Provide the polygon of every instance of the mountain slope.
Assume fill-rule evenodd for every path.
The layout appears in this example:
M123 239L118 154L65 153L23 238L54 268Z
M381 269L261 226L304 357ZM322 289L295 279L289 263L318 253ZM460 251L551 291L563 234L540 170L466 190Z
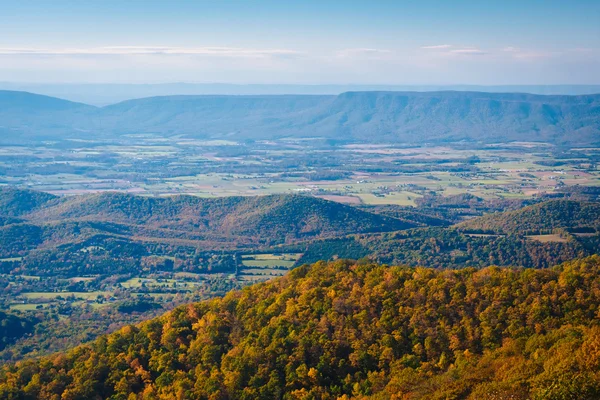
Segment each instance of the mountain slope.
M316 132L338 131L345 132L355 139L366 139L374 136L379 140L400 141L404 142L477 140L486 142L520 140L560 142L569 140L596 141L595 135L600 131L600 96L542 96L523 94L495 94L471 92L440 92L418 93L386 92L350 92L339 95L333 103L311 126ZM575 137L569 139L569 133Z
M536 233L561 228L578 231L596 231L600 229L600 203L570 200L555 200L536 204L512 211L485 215L457 225L459 229L470 231L486 231L500 233Z
M312 96L290 95L288 96L172 96L145 98L127 101L100 109L94 122L101 129L113 130L117 128L122 132L135 132L144 131L168 134L173 133L204 137L215 137L232 136L237 139L270 137L277 135L276 131L294 123L295 119L304 113L311 113L313 109L331 101L334 96Z
M0 208L2 217L17 217L46 205L50 201L58 199L58 197L48 193L30 190L18 189L10 187L0 187Z
M82 134L79 130L89 128L90 119L95 111L95 107L47 96L24 92L0 90L0 143L16 143L29 140L54 140Z
M2 140L7 141L21 138L52 137L97 137L145 132L167 135L178 134L206 138L228 138L236 140L265 139L288 137L321 137L348 141L365 142L438 143L468 140L481 142L542 141L557 144L584 145L597 144L600 131L600 95L562 96L549 96L522 94L465 92L348 92L335 96L321 95L237 96L167 96L131 100L102 108L98 108L35 95L4 91L0 93L0 126L6 133Z
M163 398L226 399L376 399L399 398L422 399L498 399L561 398L596 399L600 394L600 331L596 318L600 301L600 258L596 256L548 270L474 269L438 271L430 269L351 264L344 261L299 267L284 278L231 293L223 298L185 306L135 327L131 326L64 354L4 367L0 375L0 397L5 398Z
M204 198L192 196L148 197L112 192L59 198L49 194L32 191L7 188L0 190L0 210L3 215L0 219L0 256L8 257L25 255L32 250L79 243L98 235L98 246L105 241L107 236L138 242L152 242L201 248L206 250L213 249L257 248L284 243L293 243L303 240L333 237L355 233L386 232L414 228L416 224L408 221L370 213L353 207L310 196L296 195L280 195L245 197Z
M242 197L204 198L189 196L176 196L161 198L152 198L112 192L93 195L67 198L58 204L31 214L28 218L41 221L84 220L106 221L117 223L140 224L152 227L193 232L203 232L217 235L248 236L275 240L338 235L345 233L387 231L411 228L416 225L392 218L369 213L346 205L309 196L295 195L281 195Z
M372 142L443 142L467 140L490 142L521 140L544 141L555 143L595 143L600 129L600 95L576 96L549 96L468 92L349 92L334 96L179 96L134 100L101 109L103 121L112 120L122 129L140 130L140 128L163 133L182 132L198 136L249 138L269 138L286 136L344 138L350 140Z
M12 112L21 112L42 113L64 111L87 109L93 109L94 107L83 104L57 98L32 93L17 91L12 91L0 90L0 115L4 116Z
M211 272L236 273L238 267L244 267L240 254L259 251L277 251L271 246L290 245L319 238L330 238L357 233L386 232L414 228L414 223L374 214L342 204L304 195L281 195L246 197L204 198L192 196L146 197L114 192L57 198L41 193L11 189L0 192L0 213L19 217L0 217L0 273L33 273L45 276L72 276L76 275L131 273L144 270L161 271L183 270L197 273ZM31 198L40 198L38 205Z
M421 228L398 232L363 235L351 235L347 237L311 241L300 247L303 253L299 263L311 263L321 260L348 259L358 259L367 258L376 262L391 265L427 266L441 269L466 267L483 268L491 265L500 266L515 266L529 268L548 268L566 261L600 253L599 235L593 235L581 237L571 235L565 240L544 242L517 235L469 235L452 228Z

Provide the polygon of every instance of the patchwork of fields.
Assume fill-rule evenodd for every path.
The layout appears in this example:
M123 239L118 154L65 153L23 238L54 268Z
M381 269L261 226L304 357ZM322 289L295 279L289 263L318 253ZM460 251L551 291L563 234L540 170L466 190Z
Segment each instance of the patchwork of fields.
M157 303L162 304L174 301L177 296L182 297L199 293L214 294L218 291L213 286L214 282L229 282L229 286L235 287L255 282L268 280L282 275L295 266L302 253L285 253L281 254L248 254L240 255L241 261L235 274L178 272L155 274L143 274L135 276L120 276L110 282L103 281L107 277L97 276L84 276L61 279L27 275L16 275L6 274L0 275L0 281L6 281L9 286L20 287L18 295L0 296L0 301L4 303L4 308L23 311L40 310L67 304L71 307L85 307L102 308L130 299L150 297ZM76 290L72 290L77 283Z
M241 195L263 195L279 193L307 193L333 200L353 204L392 204L409 206L425 194L433 192L444 195L468 193L488 199L499 198L526 198L564 186L576 185L597 186L600 182L596 164L600 150L595 148L564 150L542 143L516 143L505 145L478 145L474 147L463 144L427 147L404 147L396 145L376 145L332 144L319 140L285 140L244 143L232 141L206 141L168 138L146 134L124 136L120 142L84 141L68 141L41 145L36 147L6 146L0 148L0 185L18 185L59 194L71 194L115 190L151 195L190 194L206 197Z

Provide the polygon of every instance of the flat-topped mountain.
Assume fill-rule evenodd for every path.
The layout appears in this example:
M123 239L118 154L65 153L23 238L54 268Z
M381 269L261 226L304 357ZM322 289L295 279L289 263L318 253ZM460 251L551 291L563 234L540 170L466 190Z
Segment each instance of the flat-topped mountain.
M58 137L94 137L146 132L164 135L183 135L205 138L228 138L236 140L294 137L319 137L361 142L437 143L462 141L499 142L520 141L524 140L577 145L598 143L600 130L600 95L556 96L504 93L456 92L348 92L337 95L211 96L166 96L131 100L101 108L96 108L62 100L17 92L0 91L0 125L6 130L3 141L54 134Z

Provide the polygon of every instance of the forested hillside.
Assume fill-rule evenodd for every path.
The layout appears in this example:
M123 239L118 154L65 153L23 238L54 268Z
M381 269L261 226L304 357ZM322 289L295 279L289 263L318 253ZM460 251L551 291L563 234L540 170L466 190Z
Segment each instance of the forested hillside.
M158 198L138 196L114 192L92 195L71 197L54 206L45 208L30 215L30 219L43 221L88 220L139 225L151 227L217 235L242 236L270 239L274 242L307 237L338 235L345 232L373 232L406 229L417 225L392 218L368 213L349 206L309 196L295 195L283 195L240 197L203 198L192 196L175 196Z
M192 196L148 197L112 192L59 198L42 192L2 189L0 193L0 205L6 216L0 218L0 273L14 273L69 277L81 275L131 273L145 271L172 271L176 269L191 272L224 272L235 273L241 263L236 253L242 249L253 251L280 244L291 244L318 238L338 237L352 233L386 232L414 228L416 223L373 213L338 203L304 195L284 195L241 197L203 198Z
M464 230L499 233L510 233L533 234L544 232L550 232L555 229L566 228L573 231L584 232L596 232L600 227L600 203L570 200L554 200L533 205L512 211L487 215L459 224L459 228Z
M416 227L415 223L367 212L356 208L310 196L294 195L283 195L244 197L201 198L193 196L145 197L113 192L60 198L41 192L2 189L0 193L0 207L5 212L0 224L0 256L21 256L36 248L48 248L82 242L96 236L101 243L108 237L139 242L160 242L190 245L206 249L260 246L355 233L394 231Z
M25 92L0 90L0 144L12 144L33 141L63 139L67 137L81 136L85 127L89 126L89 122L95 107L79 103L72 102L52 97Z
M22 189L18 189L10 187L0 187L0 209L2 213L1 217L17 217L35 210L45 205L52 200L58 199L58 197L48 193L37 191Z
M34 318L28 317L24 317L10 313L0 311L0 351L4 350L9 345L15 342L15 341L32 332L36 322Z
M0 219L0 271L67 276L85 274L125 273L144 269L173 270L173 265L146 261L155 256L178 258L176 269L192 272L236 272L236 253L241 250L301 253L300 263L339 258L370 258L380 263L418 265L441 268L465 266L482 267L493 265L544 268L575 258L600 252L600 238L596 231L600 221L599 203L570 200L553 200L502 213L494 213L471 219L454 227L435 227L460 218L459 212L469 215L495 209L495 205L472 196L468 199L473 205L469 208L444 207L439 200L425 198L417 209L391 207L353 207L305 195L282 195L247 197L202 198L191 196L148 197L112 192L60 198L40 192L5 189L0 192L0 201L8 216ZM418 225L430 225L434 227L413 229ZM554 233L538 238L529 235Z
M162 317L117 332L62 354L3 367L0 377L0 397L6 399L157 398L239 399L330 399L343 398L402 399L597 399L600 395L600 328L598 324L600 297L600 257L596 256L546 270L486 268L438 271L425 268L391 267L342 261L299 267L284 278L233 292L220 299L180 307Z
M347 237L313 241L295 248L303 253L300 262L311 263L321 260L330 260L340 258L358 259L365 257L380 263L396 265L426 266L436 268L476 267L480 268L492 265L505 266L520 266L530 268L546 268L576 258L591 255L600 252L600 237L596 235L578 237L564 232L562 237L558 236L548 241L535 240L521 235L469 235L455 229L425 228L379 235L351 235Z
M288 95L284 96L165 96L131 100L101 108L20 92L0 91L0 124L6 131L1 140L7 142L31 139L52 138L56 139L109 137L126 133L151 132L166 136L177 135L206 138L234 138L238 140L261 140L288 137L304 138L309 137L328 138L350 142L386 143L439 143L458 142L466 140L480 142L501 142L520 141L526 134L529 141L577 145L598 143L597 135L600 131L600 99L598 95L569 96L546 96L514 93L446 92L348 92L335 96Z

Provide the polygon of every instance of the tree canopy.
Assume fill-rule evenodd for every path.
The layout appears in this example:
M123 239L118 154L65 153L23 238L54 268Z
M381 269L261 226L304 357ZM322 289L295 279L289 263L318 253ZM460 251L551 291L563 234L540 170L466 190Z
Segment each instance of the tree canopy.
M131 326L65 353L3 367L0 376L0 398L7 399L338 399L597 399L600 394L600 256L594 256L545 270L498 268L447 270L388 266L342 260L299 267L283 278L232 292L221 298L185 306L136 326Z

